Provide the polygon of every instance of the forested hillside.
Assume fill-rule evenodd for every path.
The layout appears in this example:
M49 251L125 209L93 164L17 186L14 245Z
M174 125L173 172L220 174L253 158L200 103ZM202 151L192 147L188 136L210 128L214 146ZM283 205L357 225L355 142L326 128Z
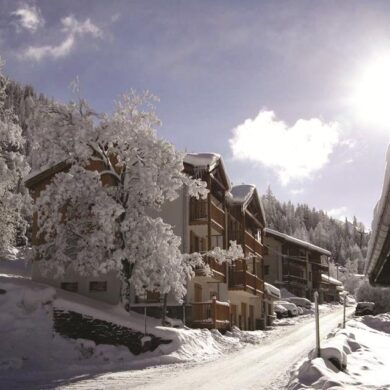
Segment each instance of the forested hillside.
M366 254L369 236L365 229L364 225L354 217L352 221L345 220L344 222L329 217L324 211L311 208L306 204L302 204L294 205L290 202L279 202L276 198L269 187L262 199L266 214L268 227L314 244L327 249L332 252L333 262L346 266L351 272L358 273L362 273L364 269L364 259Z
M25 140L24 152L26 155L30 166L33 166L31 159L32 137L32 126L34 115L38 108L44 106L48 106L51 102L42 94L37 95L32 86L28 85L24 86L14 81L10 80L6 81L4 77L0 82L3 86L5 83L5 93L4 108L12 111L15 116L17 124L21 127L23 136Z

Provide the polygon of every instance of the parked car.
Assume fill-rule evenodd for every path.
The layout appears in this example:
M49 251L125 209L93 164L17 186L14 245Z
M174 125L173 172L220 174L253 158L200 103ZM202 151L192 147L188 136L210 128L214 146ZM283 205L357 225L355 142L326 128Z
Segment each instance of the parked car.
M297 306L293 303L285 301L276 301L275 303L282 306L289 311L288 312L289 317L297 316L299 314Z
M371 302L358 302L358 303L355 310L355 314L356 316L367 315L373 315L374 313L375 307L375 303Z
M299 315L303 315L304 313L304 311L302 307L298 306L297 305L298 313Z
M286 301L294 303L297 306L307 309L312 309L312 303L309 299L298 297L291 297L285 299Z
M288 317L288 310L284 307L281 305L275 304L274 307L274 311L277 318L279 319Z

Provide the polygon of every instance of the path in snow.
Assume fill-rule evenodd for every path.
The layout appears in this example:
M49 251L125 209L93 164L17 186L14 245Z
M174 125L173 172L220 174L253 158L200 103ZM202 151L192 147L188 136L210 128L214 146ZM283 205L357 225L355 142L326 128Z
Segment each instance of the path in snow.
M112 390L133 389L161 390L212 389L234 390L243 389L262 389L266 390L283 389L287 384L292 366L299 360L305 357L314 346L314 318L290 328L286 327L281 331L278 338L257 346L250 346L240 351L226 355L214 361L194 364L182 364L154 367L143 370L106 374L90 379L59 387L61 389L108 389ZM342 307L340 309L321 315L321 336L324 337L334 329L342 320ZM351 313L353 309L349 308L347 313Z

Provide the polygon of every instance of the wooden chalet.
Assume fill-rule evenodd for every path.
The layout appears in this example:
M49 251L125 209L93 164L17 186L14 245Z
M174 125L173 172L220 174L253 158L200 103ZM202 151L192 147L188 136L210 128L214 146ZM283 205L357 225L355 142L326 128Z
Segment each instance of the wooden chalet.
M263 257L263 248L262 239L265 226L265 214L255 186L242 184L232 188L229 199L228 216L228 235L229 241L235 241L242 246L245 257L245 259L238 260L229 266L229 276L228 280L229 298L232 303L232 324L237 325L241 328L252 330L264 326L260 324L264 319L264 314L262 308L262 302L264 291L264 277L262 255Z
M265 240L266 249L264 258L265 266L265 280L281 288L285 288L291 293L299 297L304 297L309 299L313 299L313 293L316 289L320 295L320 301L323 301L321 274L329 273L329 260L331 253L324 249L307 242L295 238L268 228L265 228Z
M224 249L228 248L227 233L227 195L230 190L230 182L220 155L208 153L201 154L186 154L184 161L184 171L193 178L198 178L207 183L208 194L207 199L188 198L188 213L184 213L183 218L188 214L188 226L189 242L188 249L189 253L197 252L202 253L218 247ZM222 329L230 328L230 305L227 301L227 263L221 264L209 256L206 261L212 271L211 275L205 275L204 270L200 269L196 270L196 276L190 283L188 291L188 301L192 306L191 325L195 327L202 327Z

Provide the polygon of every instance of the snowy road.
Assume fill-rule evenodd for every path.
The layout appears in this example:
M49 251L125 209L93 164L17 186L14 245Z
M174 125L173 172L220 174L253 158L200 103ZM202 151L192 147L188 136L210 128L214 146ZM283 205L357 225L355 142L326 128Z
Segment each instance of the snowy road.
M244 349L224 356L214 361L194 364L160 366L142 370L107 374L88 380L77 382L67 386L62 386L61 389L108 389L112 390L127 389L169 390L202 389L262 389L266 390L277 389L283 389L287 383L291 367L299 360L305 357L314 345L314 319L310 319L291 328L287 327L282 330L277 338L272 337L269 341L257 346L249 346ZM342 320L342 308L321 315L321 336L324 337L334 329ZM346 313L352 313L350 307Z

